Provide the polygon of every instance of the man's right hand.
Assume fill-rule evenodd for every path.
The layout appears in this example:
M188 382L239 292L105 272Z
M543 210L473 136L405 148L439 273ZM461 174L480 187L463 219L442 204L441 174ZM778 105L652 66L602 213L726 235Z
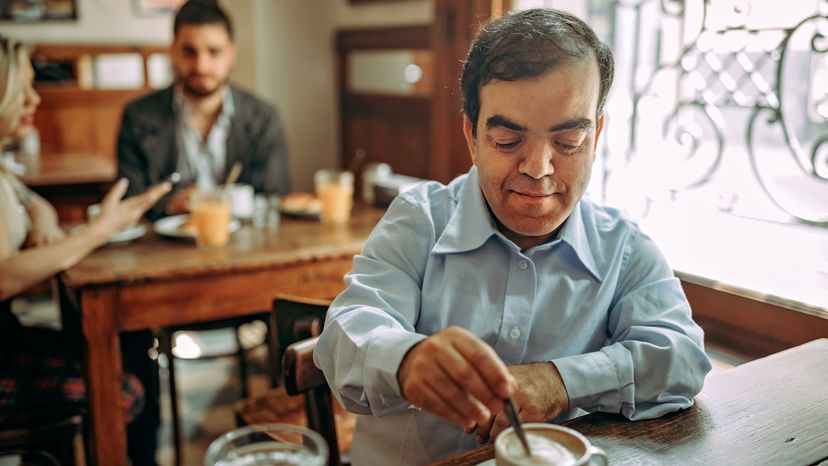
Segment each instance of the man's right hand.
M412 348L403 359L398 372L398 377L403 397L416 406L441 417L470 431L477 425L487 423L492 415L502 408L502 400L512 395L517 386L516 380L491 347L461 327L449 327L425 339Z
M188 187L186 188L178 189L173 195L167 205L165 210L167 214L172 215L184 214L190 212L190 203L191 197L196 188L192 187Z

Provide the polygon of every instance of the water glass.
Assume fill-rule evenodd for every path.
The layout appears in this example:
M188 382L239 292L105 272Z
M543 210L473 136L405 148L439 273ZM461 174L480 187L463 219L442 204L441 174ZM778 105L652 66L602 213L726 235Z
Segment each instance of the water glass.
M226 433L213 441L208 448L204 461L204 466L323 466L327 464L329 449L324 439L317 433L303 426L284 424L260 424L237 429Z
M281 200L279 196L273 195L257 194L254 199L252 221L254 227L260 229L277 229L280 222L280 210Z

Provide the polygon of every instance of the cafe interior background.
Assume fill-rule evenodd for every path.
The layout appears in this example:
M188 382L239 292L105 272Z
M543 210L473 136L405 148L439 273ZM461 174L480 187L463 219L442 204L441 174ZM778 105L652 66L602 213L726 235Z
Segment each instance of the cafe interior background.
M235 24L238 59L232 80L278 106L282 114L290 150L291 178L294 190L311 192L316 169L383 162L397 174L446 182L470 164L461 132L457 84L462 58L477 23L511 9L545 5L571 10L588 21L616 53L616 78L606 109L606 124L588 193L600 202L625 209L663 249L684 285L720 370L828 334L828 18L828 0L621 0L224 0ZM124 102L149 90L166 86L171 78L165 51L172 38L172 2L141 0L28 1L28 5L52 6L52 18L42 10L2 11L2 33L38 46L34 55L42 101L37 117L39 139L28 160L10 160L33 174L52 157L94 158L114 176L114 140ZM220 331L178 335L179 386L189 458L194 465L211 438L234 427L230 405L239 398L233 359L201 360L200 355L233 352L234 339ZM110 182L35 187L57 206L63 221L83 221L86 205L96 202ZM55 307L47 291L17 299L14 310L31 323L54 324ZM267 386L264 345L249 351L255 360L253 392ZM164 423L162 460L170 460L169 423ZM262 328L253 326L247 331L250 342L261 340Z

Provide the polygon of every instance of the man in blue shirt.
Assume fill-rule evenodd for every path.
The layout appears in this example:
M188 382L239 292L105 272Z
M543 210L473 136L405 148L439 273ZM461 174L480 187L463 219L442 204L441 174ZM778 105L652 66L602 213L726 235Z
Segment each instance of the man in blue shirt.
M585 23L574 16L555 10L539 9L510 14L484 26L469 51L462 77L465 134L474 167L447 185L426 183L397 197L368 240L346 278L347 289L333 302L314 356L338 399L348 409L360 414L351 452L353 464L425 464L490 441L509 424L502 413L502 399L512 395L525 422L560 421L588 411L618 412L632 420L650 418L691 406L711 365L703 350L703 331L695 324L678 280L652 241L616 210L598 206L584 197L604 120L602 110L614 73L612 53Z

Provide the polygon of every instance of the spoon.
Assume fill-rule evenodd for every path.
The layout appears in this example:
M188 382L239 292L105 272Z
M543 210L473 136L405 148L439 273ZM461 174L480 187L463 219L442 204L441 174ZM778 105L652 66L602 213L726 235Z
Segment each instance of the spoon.
M224 184L226 188L235 183L240 175L242 168L241 162L236 161L228 173L227 179Z
M511 397L504 399L504 411L508 420L513 427L525 451L527 458L532 456L531 450L528 443L515 406L513 399Z

